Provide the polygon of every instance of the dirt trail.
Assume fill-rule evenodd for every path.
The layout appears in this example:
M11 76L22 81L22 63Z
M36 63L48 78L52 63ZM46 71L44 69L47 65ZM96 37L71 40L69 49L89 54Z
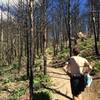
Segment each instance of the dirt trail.
M65 98L73 97L71 95L70 83L69 78L64 71L60 68L57 69L48 67L48 74L50 75L52 83L52 87L51 85L50 89L51 87L54 92L52 98L52 100L70 100Z
M70 84L70 79L66 74L62 68L58 68L50 67L48 66L47 71L48 71L48 75L51 77L52 85L50 88L54 91L52 96L52 100L71 100L68 98L72 98ZM50 62L52 62L52 56L48 55L48 59L49 58L47 62L48 65L49 65Z
M52 85L50 88L54 91L52 95L52 100L72 100L69 98L72 98L71 90L70 86L70 82L69 78L70 79L66 74L63 69L64 68L59 68L49 67L48 65L47 72L48 70L48 75L51 77ZM91 87L85 89L85 92L82 93L82 100L100 100L100 86L99 88L100 84L100 80L96 81L94 81ZM48 64L51 62L50 57L49 58ZM98 87L95 86L97 86L97 85L98 83ZM97 89L98 88L98 91Z

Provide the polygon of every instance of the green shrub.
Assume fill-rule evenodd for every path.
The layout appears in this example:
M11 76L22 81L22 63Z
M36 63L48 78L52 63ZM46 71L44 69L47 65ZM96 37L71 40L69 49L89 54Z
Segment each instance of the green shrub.
M83 50L82 50L80 54L81 56L89 58L87 57L90 57L92 54L93 56L93 50L91 48L87 48Z
M39 58L35 60L35 67L39 67L41 65L42 61L42 60L43 59Z
M34 85L34 89L37 90L41 87L41 81L40 77L35 77L33 81Z
M10 98L10 100L18 100L19 96L23 96L21 95L25 94L26 90L23 88L19 88L15 90Z
M13 69L18 69L20 67L19 64L15 63L13 64L12 65Z
M34 85L34 87L36 91L42 88L42 84L44 84L49 85L50 83L50 77L47 75L36 75L33 81Z
M91 62L91 61L95 61L96 59L96 57L94 56L86 56L87 59Z
M94 44L93 40L94 42L93 38L88 38L88 39L84 41L79 43L80 50L82 50L86 49L93 48L93 42Z
M11 81L11 80L7 78L8 79L4 79L3 82L3 84L10 83Z
M51 100L50 95L50 91L43 91L35 93L33 97L34 97L34 100Z
M51 54L53 53L53 49L54 48L50 47L48 49L47 47L46 53Z
M67 54L69 51L70 50L65 48L60 52L59 52L57 56L59 58L57 59L62 59L62 60L66 58Z
M100 72L100 62L99 62L95 64L94 67L94 71L96 72Z
M60 59L64 59L66 56L66 54L64 53L60 53L57 57Z

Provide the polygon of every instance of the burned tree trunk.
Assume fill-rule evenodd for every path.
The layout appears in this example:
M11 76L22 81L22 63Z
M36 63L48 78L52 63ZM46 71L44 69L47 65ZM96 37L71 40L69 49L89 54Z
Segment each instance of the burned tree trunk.
M67 5L67 18L65 18L65 21L66 21L66 28L67 28L68 39L69 39L69 49L70 49L70 56L72 56L72 43L71 43L71 32L70 32L70 24L71 24L71 20L70 17L72 16L70 15L70 0L67 1L67 3L68 5ZM68 19L67 19L68 18Z
M93 0L91 0L91 9L92 11L91 12L92 16L91 14L92 18L93 29L94 37L95 45L95 49L96 55L99 55L98 47L97 42L97 36L95 26L95 17L94 12L95 14L94 9Z
M28 42L27 46L28 44L27 48L28 46L27 51L28 56L27 54L27 56L28 60L27 58L28 62L27 60L27 65L29 69L28 68L29 74L29 84L30 96L30 100L33 100L33 91L34 93L33 88L33 72L34 62L34 58L33 54L34 56L33 51L34 47L33 46L33 29L34 31L33 27L34 29L33 18L33 8L34 10L33 5L34 0L32 1L33 0L29 0L28 3L28 8L29 6L28 11L28 27L29 25L28 33L28 37L27 41L28 39L27 44Z

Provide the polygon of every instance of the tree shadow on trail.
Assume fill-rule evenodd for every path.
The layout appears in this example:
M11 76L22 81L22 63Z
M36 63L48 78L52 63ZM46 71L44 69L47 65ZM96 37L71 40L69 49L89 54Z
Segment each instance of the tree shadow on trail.
M34 97L33 100L51 100L51 99L48 93L44 92L39 92L41 93L36 93L32 96Z
M52 71L48 71L48 73L52 73L62 75L68 75L66 73L64 74Z
M71 79L67 78L69 79L65 78L59 77L51 75L49 76L52 77L60 79L69 80Z
M65 97L70 100L72 100L72 98L66 95L55 89L44 86L44 88L45 88L54 92Z
M55 72L51 71L53 72L47 72L50 73L60 75L60 76L56 77L58 76L51 75L49 76L56 78L61 78L62 79L69 80L71 79L67 78L67 74L57 73L59 72ZM63 76L64 76L65 74L66 78L64 77L60 77Z

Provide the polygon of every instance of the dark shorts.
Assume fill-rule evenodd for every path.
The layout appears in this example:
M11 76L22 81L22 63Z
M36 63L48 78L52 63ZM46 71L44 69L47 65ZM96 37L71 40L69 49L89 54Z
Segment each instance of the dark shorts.
M78 96L83 90L84 92L84 90L86 86L84 83L84 76L83 75L79 77L72 77L70 81L71 81L71 88L73 96Z

